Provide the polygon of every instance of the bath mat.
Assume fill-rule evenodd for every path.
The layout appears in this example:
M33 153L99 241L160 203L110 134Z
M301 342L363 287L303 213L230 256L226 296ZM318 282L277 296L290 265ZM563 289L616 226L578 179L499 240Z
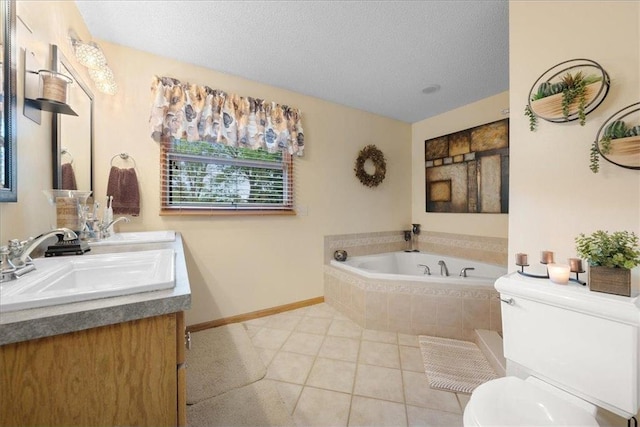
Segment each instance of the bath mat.
M455 392L471 393L477 387L483 383L498 377L481 351L475 343L451 339L426 336L419 336L419 342L424 364L430 387Z
M266 368L252 344L243 324L237 323L192 333L191 334L191 350L187 350L186 359L187 394L187 404L193 404L260 380L266 375Z
M296 426L276 388L272 383L265 381L258 381L187 407L187 425L192 427L201 426L213 427L220 426L246 427L263 426Z

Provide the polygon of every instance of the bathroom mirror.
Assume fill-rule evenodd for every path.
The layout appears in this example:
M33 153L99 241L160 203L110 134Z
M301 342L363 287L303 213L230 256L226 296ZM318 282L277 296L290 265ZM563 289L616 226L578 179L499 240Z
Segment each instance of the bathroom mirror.
M51 45L52 69L70 77L74 81L68 87L68 104L76 112L77 116L56 113L52 114L52 149L53 171L53 189L74 189L84 191L93 191L93 183L94 95L65 56L56 45ZM75 188L69 186L71 173L75 182Z
M0 62L2 66L2 74L0 88L1 121L0 126L0 202L17 202L17 163L16 140L16 58L15 29L15 0L0 0Z

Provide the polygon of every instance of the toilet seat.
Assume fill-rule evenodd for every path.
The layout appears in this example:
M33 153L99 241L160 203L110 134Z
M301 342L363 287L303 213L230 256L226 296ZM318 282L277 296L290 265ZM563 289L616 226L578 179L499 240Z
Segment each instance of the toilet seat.
M557 394L516 377L503 377L483 384L474 391L465 409L463 420L465 426L556 426L599 426L593 414ZM574 395L570 398L576 399Z

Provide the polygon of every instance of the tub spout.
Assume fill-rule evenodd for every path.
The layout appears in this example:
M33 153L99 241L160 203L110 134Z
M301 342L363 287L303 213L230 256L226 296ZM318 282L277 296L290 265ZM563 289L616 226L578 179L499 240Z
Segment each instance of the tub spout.
M446 264L444 260L440 260L439 262L438 260L438 264L441 268L441 276L449 276L449 272Z
M474 270L476 269L472 267L465 267L464 269L463 267L459 275L463 277L467 277L467 271Z
M423 267L424 269L423 274L427 275L431 275L430 270L430 268L426 265L422 264L418 264L418 267Z

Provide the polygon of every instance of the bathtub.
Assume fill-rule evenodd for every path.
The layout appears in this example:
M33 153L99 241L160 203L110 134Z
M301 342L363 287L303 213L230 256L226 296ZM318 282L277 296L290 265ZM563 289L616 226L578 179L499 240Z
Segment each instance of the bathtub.
M379 279L405 281L420 281L436 283L445 281L451 285L484 286L492 287L497 278L508 273L506 267L435 254L419 252L393 252L380 254L352 257L343 262L332 260L330 265L372 279ZM449 272L449 276L441 276L441 267L437 264L441 260L445 262ZM461 276L462 268L474 268L466 271L466 277ZM419 265L425 265L429 268L430 274L425 274L425 268Z
M324 267L324 279L325 301L363 328L415 335L427 335L474 341L476 328L502 332L500 304L498 294L493 285L497 278L507 273L507 267L453 257L427 253L392 252L381 254L351 257L344 262L332 261ZM441 259L445 262L449 271L449 276L442 276L438 263ZM474 268L467 271L467 277L460 276L462 268ZM425 269L418 264L428 265L431 275L424 274Z

